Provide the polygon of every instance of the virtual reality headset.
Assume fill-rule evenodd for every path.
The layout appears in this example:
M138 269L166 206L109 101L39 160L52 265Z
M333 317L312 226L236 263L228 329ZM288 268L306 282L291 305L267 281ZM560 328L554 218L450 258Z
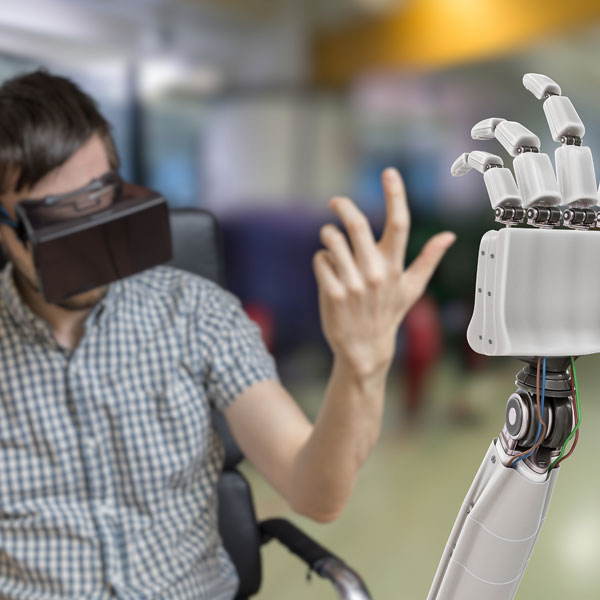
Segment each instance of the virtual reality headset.
M24 199L16 207L18 222L13 222L5 217L2 221L12 226L22 241L31 243L40 292L48 303L59 303L70 297L110 283L170 260L172 253L168 208L165 199L159 194L145 187L126 182L115 172L109 172L84 187L69 193L37 199Z

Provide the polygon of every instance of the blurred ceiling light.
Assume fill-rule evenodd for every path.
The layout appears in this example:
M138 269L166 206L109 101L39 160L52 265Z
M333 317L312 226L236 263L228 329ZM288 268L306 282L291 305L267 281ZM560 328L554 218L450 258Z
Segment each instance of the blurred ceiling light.
M92 13L84 6L79 6L73 3L66 6L64 2L59 2L55 0L23 0L17 3L13 2L0 3L0 25L9 30L21 31L52 36L64 39L90 42L126 39L133 32L126 22L96 13Z
M139 78L140 92L144 98L153 98L173 92L181 92L194 95L205 95L217 91L224 83L223 76L219 70L205 65L190 65L180 59L161 57L142 61L140 65Z
M596 0L538 0L534 2L519 0L503 0L499 13L498 3L475 0L408 0L385 14L318 33L314 39L314 72L316 81L329 84L348 83L358 74L367 70L398 68L431 69L512 52L556 32L565 33L577 27L587 26L600 18L600 3ZM353 0L357 2L384 2L384 0Z

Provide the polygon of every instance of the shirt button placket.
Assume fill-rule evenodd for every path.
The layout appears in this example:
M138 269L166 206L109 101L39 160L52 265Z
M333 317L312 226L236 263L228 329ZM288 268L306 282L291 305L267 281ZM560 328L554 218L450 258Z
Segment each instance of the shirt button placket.
M83 455L88 481L88 489L90 498L96 499L102 497L102 485L99 461L100 460L98 444L98 441L91 427L92 422L86 402L85 385L83 379L85 375L84 370L78 360L72 357L69 367L69 379L71 395L80 426L80 433L83 449Z
M98 504L97 509L97 513L99 517L99 526L103 540L105 541L104 550L104 556L106 572L106 578L111 587L119 591L123 587L121 558L118 549L118 535L116 519L117 516L114 504L111 500L106 500Z
M88 493L102 545L106 580L116 592L115 597L119 597L119 588L122 588L120 557L118 550L116 515L114 504L111 500L105 500L106 487L103 482L101 449L99 445L99 440L92 428L92 419L86 401L86 387L83 379L85 373L78 360L73 360L70 366L69 379L73 401L79 418L81 439L88 486Z

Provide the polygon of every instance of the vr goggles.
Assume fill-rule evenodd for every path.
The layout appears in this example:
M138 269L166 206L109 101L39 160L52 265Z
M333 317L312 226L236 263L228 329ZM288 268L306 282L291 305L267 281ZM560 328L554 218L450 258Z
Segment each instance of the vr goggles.
M172 253L168 209L164 198L150 189L123 181L116 172L110 172L73 192L36 199L24 199L16 207L18 221L12 221L4 209L0 209L0 223L6 223L15 229L22 242L31 242L39 288L45 300L51 303L58 303L70 297L126 277L172 259Z

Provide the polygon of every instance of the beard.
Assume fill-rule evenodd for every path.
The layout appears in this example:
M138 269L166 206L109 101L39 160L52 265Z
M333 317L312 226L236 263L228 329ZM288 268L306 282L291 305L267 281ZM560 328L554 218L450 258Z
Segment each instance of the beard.
M106 297L108 290L108 286L104 285L69 297L59 302L47 303L69 311L74 311L90 310ZM20 283L21 287L24 285L32 290L37 294L44 298L43 294L36 280L30 277L17 258L11 251L5 242L2 236L0 236L0 247L6 259L12 263L14 277L16 282Z
M108 291L108 286L103 286L86 292L72 296L54 304L65 310L72 311L78 311L91 309L104 299Z
M69 311L75 311L90 310L106 297L108 290L108 286L104 286L71 296L59 302L47 303ZM14 260L10 252L3 248L5 255L12 263L15 280L21 283L21 287L24 284L43 298L42 291L35 281L31 279L23 269L19 267L18 261Z

